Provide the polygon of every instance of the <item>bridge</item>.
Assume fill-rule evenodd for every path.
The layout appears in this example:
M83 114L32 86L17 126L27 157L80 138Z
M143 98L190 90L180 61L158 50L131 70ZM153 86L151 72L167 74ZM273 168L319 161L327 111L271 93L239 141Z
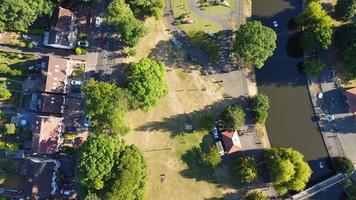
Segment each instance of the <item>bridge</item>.
M294 195L290 198L286 199L289 200L303 200L308 198L322 191L339 183L344 180L347 176L346 174L338 174L325 180L303 191L299 193Z

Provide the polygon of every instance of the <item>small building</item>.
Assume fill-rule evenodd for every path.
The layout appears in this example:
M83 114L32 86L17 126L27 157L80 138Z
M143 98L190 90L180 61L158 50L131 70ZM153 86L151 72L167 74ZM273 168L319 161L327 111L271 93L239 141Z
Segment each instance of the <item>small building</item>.
M44 33L44 45L56 48L65 49L74 49L76 45L77 41L78 31L76 23L77 18L74 13L67 9L60 7L55 11L52 13L54 13L51 19L50 30Z
M58 189L57 182L56 184L57 174L58 168L60 167L60 163L56 160L52 159L36 158L27 158L21 163L21 167L20 174L25 176L26 180L23 184L23 194L25 197L25 199L37 200L48 199L52 199Z
M59 151L59 146L60 146L62 142L61 135L62 135L64 130L63 123L63 119L58 117L50 116L36 116L34 121L33 128L33 132L31 146L31 153L34 154L44 154L49 155L55 153Z
M38 112L43 114L47 114L60 115L64 113L64 111L66 103L66 96L61 94L45 93L33 93L31 97L31 100L29 108L31 111Z
M348 105L349 103L349 108L350 112L354 115L356 115L356 87L350 89L345 91L345 96L346 94Z
M234 153L242 149L241 143L238 135L236 131L232 132L233 131L225 131L221 133L222 141L225 148L226 155L227 154L229 154Z

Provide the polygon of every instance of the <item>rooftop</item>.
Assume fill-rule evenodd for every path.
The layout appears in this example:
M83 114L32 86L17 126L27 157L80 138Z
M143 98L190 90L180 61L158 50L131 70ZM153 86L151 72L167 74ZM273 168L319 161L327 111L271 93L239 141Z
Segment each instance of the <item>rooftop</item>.
M64 112L66 100L66 96L64 95L59 94L41 93L33 93L31 98L30 109L30 110L43 113L52 114L56 114L60 115Z
M42 65L46 65L43 73L45 77L45 82L42 90L40 91L45 92L62 93L66 93L66 87L68 84L67 76L71 75L70 74L69 69L70 61L69 59L61 58L53 56L48 56L50 57L46 57L42 64Z
M225 149L226 153L229 154L236 152L242 149L242 148L239 137L236 131L232 132L233 131L226 131L221 133L222 137L222 139Z

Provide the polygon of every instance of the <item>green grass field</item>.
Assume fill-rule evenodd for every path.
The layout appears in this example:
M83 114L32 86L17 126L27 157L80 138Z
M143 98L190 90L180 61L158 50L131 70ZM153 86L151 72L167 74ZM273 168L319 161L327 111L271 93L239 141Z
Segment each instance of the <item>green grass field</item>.
M229 14L229 13L237 10L237 0L226 0L226 1L230 6L230 7L219 5L210 5L206 7L205 8L204 12L210 15L217 16Z
M175 19L178 19L183 15L189 13L189 15L194 21L194 23L190 24L181 24L179 25L183 30L187 32L192 31L205 30L203 31L216 32L221 31L223 27L219 24L215 22L205 19L192 12L189 6L189 0L173 0L171 1L172 5L171 4Z

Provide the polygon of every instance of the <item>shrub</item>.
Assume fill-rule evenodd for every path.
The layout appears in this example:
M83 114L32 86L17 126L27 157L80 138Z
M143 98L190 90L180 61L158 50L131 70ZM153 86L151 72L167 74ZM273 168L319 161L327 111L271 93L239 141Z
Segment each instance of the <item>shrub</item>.
M88 51L84 48L80 47L76 47L75 52L76 55L85 55L87 52Z
M135 56L137 53L136 49L132 48L131 47L128 51L128 55L131 56Z
M268 112L266 111L259 111L255 113L256 121L257 123L261 124L265 124L268 117Z
M13 39L14 40L10 40L8 44L11 45L23 48L26 47L26 43L22 41Z
M260 191L252 191L250 192L249 192L245 195L244 200L268 200L268 198Z
M318 59L309 59L305 61L303 65L305 73L309 75L316 76L320 74L321 74L325 67L325 63L322 60Z
M11 124L5 124L5 128L6 134L15 134L16 130L16 128L14 124L10 123Z
M220 117L224 124L225 128L230 129L236 130L243 126L245 122L245 114L244 112L239 106L235 105L229 105L231 106L227 106L220 115Z
M27 48L32 49L33 47L33 46L32 42L28 42L30 43L27 43Z
M341 173L345 173L349 175L353 173L354 169L354 166L351 160L345 157L337 157L333 158L333 165L336 172Z
M0 171L0 184L4 184L4 183L6 180L6 174L1 168Z
M74 140L77 136L75 134L71 133L65 133L63 137L64 137L64 139L70 140Z
M8 90L4 84L0 84L0 99L1 99L5 100L10 98L12 95L12 93Z
M34 35L36 35L43 36L45 31L44 29L40 28L35 28L31 30L30 29L30 33Z
M235 165L235 173L238 178L238 181L241 183L251 183L255 182L258 178L259 176L257 162L255 158L251 157L241 157L237 159Z
M202 152L201 155L201 159L204 164L208 166L214 167L218 165L221 161L221 156L220 156L218 148L216 146L212 146L207 152Z

